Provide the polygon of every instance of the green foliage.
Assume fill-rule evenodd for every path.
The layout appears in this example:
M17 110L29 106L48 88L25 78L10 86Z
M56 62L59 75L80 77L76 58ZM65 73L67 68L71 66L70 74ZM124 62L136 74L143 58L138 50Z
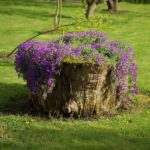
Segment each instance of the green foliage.
M109 16L105 14L101 14L91 17L90 19L86 19L84 15L84 13L85 13L83 9L79 9L75 11L75 14L79 14L77 16L73 17L73 21L71 22L71 26L62 27L61 26L57 32L57 33L62 34L64 34L70 32L84 31L91 30L91 29L94 30L104 31L115 30L115 25L111 26L112 22L112 20L108 17Z
M82 52L83 55L87 55L92 53L94 51L90 48L84 48L84 50Z

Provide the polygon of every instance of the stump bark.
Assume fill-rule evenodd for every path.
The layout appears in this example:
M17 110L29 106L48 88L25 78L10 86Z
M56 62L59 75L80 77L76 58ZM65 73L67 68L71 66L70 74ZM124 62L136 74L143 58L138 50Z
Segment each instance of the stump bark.
M120 99L115 95L115 81L113 78L113 74L115 69L114 66L106 64L101 65L89 63L63 63L62 68L61 74L60 75L56 80L55 84L53 88L48 94L44 95L44 90L33 96L32 95L32 100L34 105L37 109L41 110L44 112L48 113L53 116L60 115L66 116L87 117L94 116L92 115L99 116L105 114L111 113L114 109L118 108L121 103Z

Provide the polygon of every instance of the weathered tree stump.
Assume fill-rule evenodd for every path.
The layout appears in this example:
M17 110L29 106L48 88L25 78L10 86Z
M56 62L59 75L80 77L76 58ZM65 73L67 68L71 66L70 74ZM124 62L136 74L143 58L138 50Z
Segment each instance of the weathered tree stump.
M55 84L51 92L50 92L43 98L44 93L42 90L36 95L32 98L34 105L37 108L51 115L58 115L69 116L71 115L79 117L87 117L95 115L96 116L101 116L99 115L110 113L120 105L120 101L118 97L116 97L115 92L115 82L113 77L112 77L115 69L114 66L107 64L100 65L96 64L88 63L63 63L62 68L62 70L60 75L56 80Z

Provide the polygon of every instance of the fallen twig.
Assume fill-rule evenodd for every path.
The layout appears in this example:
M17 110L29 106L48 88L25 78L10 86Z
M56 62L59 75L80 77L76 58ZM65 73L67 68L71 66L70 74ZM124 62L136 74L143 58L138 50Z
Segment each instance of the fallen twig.
M59 28L64 27L70 26L75 24L76 23L72 23L70 24L62 25L62 26L49 30L41 32L36 35L35 35L23 42L21 43L25 43L43 34L50 33L58 30ZM18 46L14 48L7 56L7 59L9 57L17 50Z

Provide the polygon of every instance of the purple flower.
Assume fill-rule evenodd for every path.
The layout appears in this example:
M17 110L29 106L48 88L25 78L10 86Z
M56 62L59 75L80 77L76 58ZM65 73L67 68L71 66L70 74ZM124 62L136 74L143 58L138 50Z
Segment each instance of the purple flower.
M49 85L47 86L51 86L54 80L53 78L49 78L47 84Z
M27 85L30 90L33 94L38 92L42 85L51 86L56 77L60 74L61 70L61 65L65 58L71 58L69 59L75 58L79 60L86 61L87 59L91 61L100 65L109 61L114 65L116 69L114 73L114 76L116 80L116 87L120 87L116 95L126 95L130 90L133 94L137 92L136 82L137 76L137 66L135 62L134 54L132 48L125 44L120 41L109 41L108 36L103 33L96 31L88 31L82 32L70 33L60 37L53 41L48 42L44 42L30 41L19 45L18 50L16 54L15 60L16 70L18 74L23 76L23 78L27 81Z

